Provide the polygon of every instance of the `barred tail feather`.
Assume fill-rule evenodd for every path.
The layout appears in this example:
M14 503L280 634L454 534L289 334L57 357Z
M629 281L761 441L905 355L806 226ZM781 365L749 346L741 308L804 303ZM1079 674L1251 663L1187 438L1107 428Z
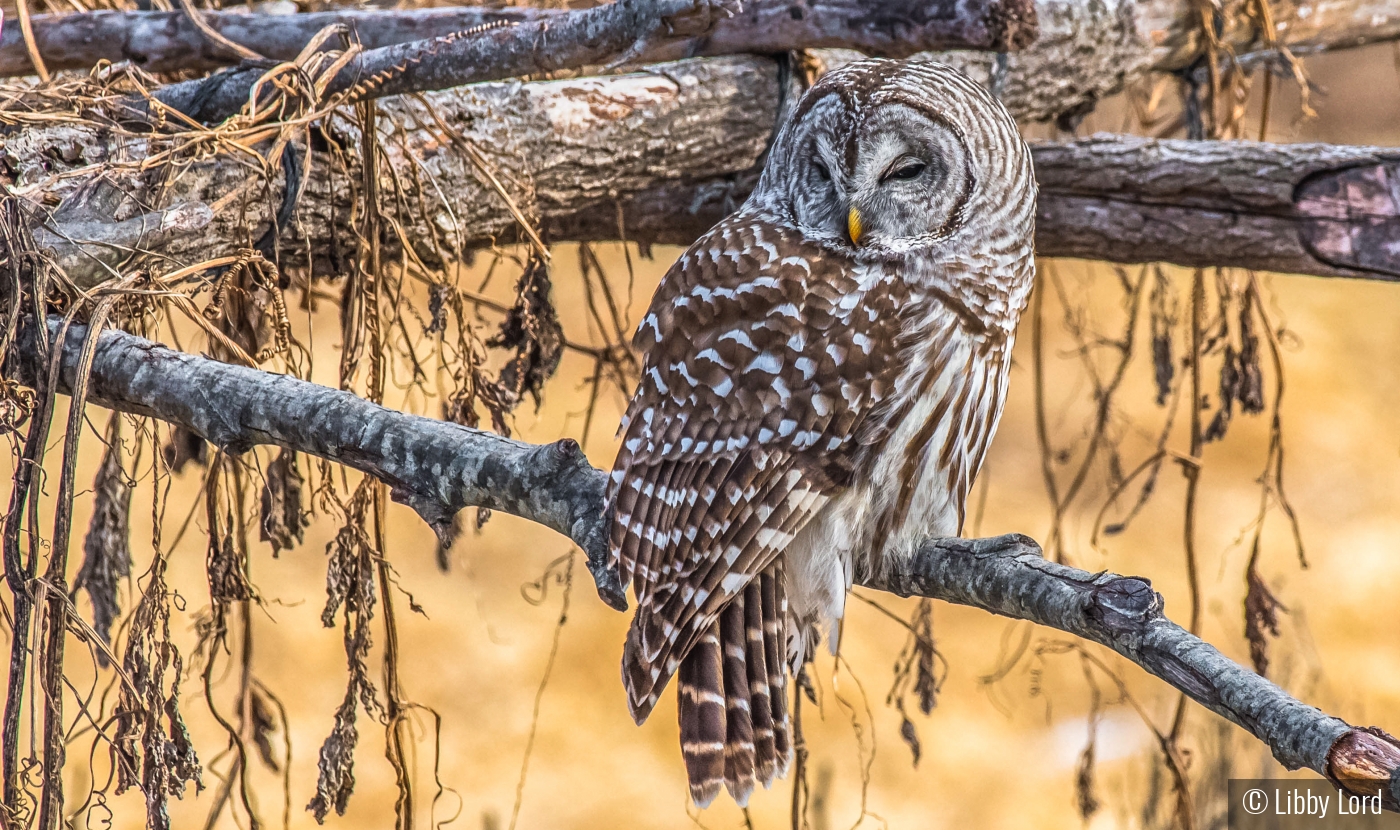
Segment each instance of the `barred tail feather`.
M783 561L780 557L772 567L760 576L764 646L764 654L770 680L770 702L775 756L775 777L786 776L792 757L792 745L786 695L787 677L785 658L787 651L786 623L787 605L784 587Z
M770 680L764 639L761 578L750 583L744 595L744 631L747 650L746 668L750 699L750 713L754 736L754 770L756 779L766 787L770 786L777 772L777 762L771 701Z
M720 617L721 642L723 650L723 680L726 716L726 734L724 756L724 778L726 787L739 807L746 807L755 783L755 737L752 719L747 665L748 655L746 643L744 601L742 594L727 605Z
M678 674L678 706L681 748L690 784L691 798L701 808L709 805L717 795L725 777L726 713L720 640L720 623L715 621L681 663Z
M773 564L731 601L685 656L676 675L681 745L693 801L701 808L708 806L724 785L739 806L746 806L756 783L766 786L787 773L792 752L786 697L785 630L786 599L782 587L782 561Z

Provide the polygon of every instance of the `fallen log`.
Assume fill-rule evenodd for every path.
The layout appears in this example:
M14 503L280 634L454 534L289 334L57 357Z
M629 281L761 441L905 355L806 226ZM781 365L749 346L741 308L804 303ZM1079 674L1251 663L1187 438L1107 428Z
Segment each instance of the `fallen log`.
M552 241L626 239L648 244L687 244L745 199L781 108L778 65L767 58L730 58L679 62L642 73L547 82L488 84L379 102L386 193L399 187L402 197L387 207L416 255L428 265L519 236L514 204ZM1400 200L1390 182L1400 180L1400 151L1377 148L1218 142L1157 141L1128 137L1097 137L1073 143L1033 147L1041 191L1036 243L1041 254L1131 263L1157 261L1375 279L1400 279ZM149 227L166 227L158 217L129 226L143 234L124 241L107 236L69 276L84 285L103 278L135 248L160 255L172 268L239 251L265 232L282 197L282 177L214 159L188 164L172 187L139 164L163 145L149 136L120 136L95 122L36 125L11 135L0 150L0 161L16 175L15 188L56 237L84 240L82 229L63 225L75 203L92 197L82 184L101 178L120 195L113 222L187 202L226 204L200 231L151 237ZM327 152L310 152L311 175L279 244L286 266L310 265L319 275L344 273L336 253L349 237L350 193ZM353 162L359 131L345 119L329 119L322 134ZM51 218L38 206L65 203Z

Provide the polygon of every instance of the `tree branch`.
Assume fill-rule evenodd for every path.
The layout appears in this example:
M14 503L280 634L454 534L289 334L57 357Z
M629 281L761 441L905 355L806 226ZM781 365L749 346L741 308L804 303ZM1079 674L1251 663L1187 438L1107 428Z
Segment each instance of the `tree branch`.
M592 66L665 60L699 50L717 54L745 51L773 52L823 43L884 43L889 52L907 54L917 51L900 45L903 36L944 32L955 44L1003 51L1027 44L1035 37L1033 0L881 0L871 8L867 0L825 0L827 5L792 15L793 6L784 0L751 0L748 14L734 15L740 5L729 0L615 0L599 6L519 20L487 31L455 33L372 48L355 54L327 85L326 95L349 92L354 100L446 89L466 84ZM207 78L176 83L155 90L154 98L206 124L219 123L245 105L256 81L271 66L255 62ZM127 102L136 118L149 118L147 98L139 97ZM728 29L715 32L720 21L733 18ZM869 30L888 32L882 39L871 39ZM929 24L939 18L948 22L940 28Z
M478 506L518 515L569 536L585 551L601 597L614 608L626 608L625 596L615 573L606 570L606 536L601 517L605 477L591 465L572 438L539 447L448 422L395 412L346 392L297 379L182 353L122 332L105 330L99 337L87 399L99 405L176 424L237 455L257 445L276 445L334 461L378 478L390 486L393 498L415 510L446 541L455 515L466 506ZM65 393L73 388L86 327L71 326L64 344L60 386ZM25 330L17 353L37 356L32 325ZM22 363L11 371L32 385L40 366ZM62 321L49 320L49 338L57 338Z
M514 202L538 218L545 237L554 241L612 239L687 244L742 202L750 190L784 99L776 61L749 57L683 61L636 74L521 84L501 83L380 101L386 193L400 187L402 198L386 208L424 263L513 237L518 219L481 170L484 163ZM1154 261L1375 279L1400 279L1400 196L1388 183L1400 178L1400 151L1380 148L1097 137L1068 144L1040 144L1033 149L1041 189L1036 241L1040 254L1133 263ZM198 233L128 240L127 249L140 247L183 264L232 253L266 232L281 195L280 169L267 181L220 157L184 165L174 192L139 166L142 159L163 149L146 137L118 137L97 124L60 123L35 125L7 138L0 158L16 175L16 189L31 205L64 202L64 213L93 196L92 181L120 203L103 208L118 220L145 213L151 205L238 200ZM281 237L284 264L295 266L304 251L319 259L309 264L320 274L336 274L336 240L351 239L350 199L329 153L313 152L296 222ZM122 247L107 244L68 273L77 284L91 285L127 256ZM348 152L360 144L353 125L330 119L322 129ZM78 240L90 238L57 215L48 226ZM133 235L152 223L130 225Z
M409 503L441 533L457 510L473 504L511 513L565 533L585 550L602 598L615 608L626 608L622 586L605 564L604 473L591 467L571 439L540 447L380 407L342 391L177 352L123 332L109 331L100 335L91 368L89 399L98 404L179 424L234 453L269 443L337 461L387 481L397 499ZM1384 794L1387 808L1400 809L1400 744L1380 730L1357 728L1298 701L1263 677L1241 667L1164 616L1162 599L1145 579L1106 573L1092 574L1046 561L1032 539L1012 535L982 540L942 539L927 542L912 560L883 575L860 578L869 587L902 595L934 598L1044 625L1107 646L1264 742L1287 769L1309 768L1356 795ZM74 325L63 343L61 386L72 389L86 330ZM12 354L35 355L32 324L23 335L31 340ZM30 374L43 369L32 364L9 368ZM57 337L59 321L49 320L50 337Z
M1178 72L1201 54L1200 7L1192 0L1150 0L1106 3L1093 0L1044 0L999 3L995 0L944 0L932 5L901 0L809 0L802 20L793 20L788 2L749 0L736 18L718 20L708 39L659 39L639 61L746 52L771 53L793 48L846 47L875 55L898 56L925 49L975 49L981 52L944 52L938 58L957 64L976 79L996 89L1014 113L1025 120L1074 122L1100 101L1151 72ZM33 21L37 49L49 68L89 69L99 59L129 59L150 70L204 69L238 62L236 58L204 38L179 13L98 13L36 17ZM525 24L557 19L561 12L529 9L469 10L436 9L416 11L343 11L281 16L206 12L206 19L219 34L275 60L289 60L326 22L345 22L353 26L368 49L432 37L499 19ZM1390 0L1274 0L1270 4L1277 42L1298 55L1400 38L1400 8ZM1257 0L1225 0L1220 5L1220 42L1247 64L1276 60L1258 24ZM0 75L32 73L32 65L19 28L7 27L0 42Z
M634 60L648 62L748 52L769 54L804 48L847 48L878 56L906 57L918 51L960 49L1003 51L1022 47L1034 39L1034 5L1028 0L943 0L934 3L910 0L810 0L798 7L785 0L748 0L731 16L721 16L707 35L688 38L677 32L655 40ZM346 25L361 45L370 50L448 35L488 24L534 25L556 30L572 13L556 9L472 7L376 10L349 9L288 15L210 11L203 13L204 21L221 36L270 60L291 61L325 26ZM183 12L95 12L33 17L35 44L48 69L88 70L102 60L129 60L149 72L202 71L238 64L243 58L205 37ZM0 76L31 75L34 70L20 30L6 29L0 42Z
M1220 266L1303 274L1389 280L1400 279L1400 193L1390 183L1400 179L1400 151L1393 148L1146 139L1128 136L1096 136L1074 142L1031 145L1039 189L1035 243L1038 255L1130 263L1166 262L1188 266ZM662 183L621 200L629 238L686 245L738 205L757 181L757 169L706 181ZM550 238L593 240L617 238L617 219L595 210L549 216Z

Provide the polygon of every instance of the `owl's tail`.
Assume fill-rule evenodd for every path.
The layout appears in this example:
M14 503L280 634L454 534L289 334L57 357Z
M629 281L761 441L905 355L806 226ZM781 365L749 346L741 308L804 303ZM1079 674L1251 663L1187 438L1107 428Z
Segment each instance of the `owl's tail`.
M677 677L681 748L688 774L692 799L700 807L709 806L724 784L738 805L745 807L757 781L766 787L787 772L792 752L786 694L785 602L780 559L730 602L681 663Z

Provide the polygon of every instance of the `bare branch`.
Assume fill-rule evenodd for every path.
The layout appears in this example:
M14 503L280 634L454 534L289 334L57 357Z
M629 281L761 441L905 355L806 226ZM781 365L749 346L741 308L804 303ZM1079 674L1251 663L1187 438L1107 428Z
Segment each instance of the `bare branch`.
M785 0L749 0L731 16L721 16L707 35L699 38L670 33L652 42L635 60L647 62L749 52L768 54L804 48L847 48L885 57L905 57L919 51L961 49L1004 51L1026 45L1035 37L1033 5L1029 0L811 0L797 7ZM489 24L538 25L556 29L571 13L555 9L470 7L378 10L349 9L290 15L205 11L202 17L216 33L267 58L282 61L295 59L309 41L326 26L345 25L364 48L374 49L443 36ZM49 70L90 68L102 60L129 60L149 72L202 71L237 64L242 58L206 39L182 12L97 12L33 17L36 46ZM29 75L34 71L19 29L6 30L0 44L0 76Z
M357 100L444 89L466 84L591 66L645 62L689 55L702 47L720 53L753 50L771 52L825 42L842 42L844 28L888 30L889 48L896 52L904 30L940 17L953 21L951 28L965 31L955 40L1003 51L1032 41L1035 32L1032 0L941 0L932 7L916 0L887 0L873 9L852 1L847 8L813 9L794 17L791 4L777 0L756 3L733 24L733 33L711 36L719 21L732 18L738 6L730 0L615 0L603 5L518 22L481 31L468 30L366 50L352 56L325 89L328 94L348 92ZM247 103L250 90L269 66L252 63L211 77L168 85L155 91L154 98L204 123L219 123ZM147 114L146 98L132 99L131 111L141 118ZM809 17L818 25L793 27ZM774 44L765 44L766 34L775 36ZM786 16L785 26L773 25ZM850 40L869 41L852 35Z
M1400 152L1392 148L1146 139L1128 136L1098 136L1074 142L1032 145L1039 191L1035 244L1040 255L1130 263L1166 262L1188 266L1220 266L1303 274L1389 280L1400 279L1400 195L1388 184L1400 176ZM666 182L631 195L622 204L630 238L686 245L740 203L756 181L756 170L699 182ZM616 220L594 211L548 216L553 239L608 239L616 236Z
M602 598L615 608L626 608L621 585L605 565L604 473L591 467L571 440L538 447L431 419L387 410L343 391L180 353L123 332L107 331L99 337L91 366L90 401L180 424L234 453L259 444L274 444L334 460L380 478L438 529L448 525L454 512L471 504L509 512L567 534L585 550ZM935 598L1045 625L1106 646L1258 737L1290 770L1306 766L1359 796L1384 791L1386 807L1400 808L1400 745L1380 730L1355 728L1297 700L1265 678L1241 667L1164 616L1162 599L1145 579L1106 573L1092 574L1046 561L1033 540L1012 535L982 540L940 539L927 542L912 560L885 573L857 575L862 585L903 595ZM74 385L85 329L73 326L65 341L61 379L65 389Z
M393 498L414 508L442 538L451 532L452 519L463 506L478 506L518 515L569 536L586 551L602 597L613 607L627 607L617 576L606 571L606 540L601 516L604 488L603 475L589 464L575 440L567 439L539 447L448 422L397 413L347 392L250 368L234 366L169 349L128 334L108 330L100 336L91 374L89 400L101 405L178 424L232 453L242 453L257 445L277 445L334 461L379 478L390 486ZM73 388L86 327L72 326L66 341L61 385L65 392ZM18 353L34 354L32 329L26 331ZM50 323L51 337L56 337L61 324L55 319ZM39 366L18 366L21 377Z

